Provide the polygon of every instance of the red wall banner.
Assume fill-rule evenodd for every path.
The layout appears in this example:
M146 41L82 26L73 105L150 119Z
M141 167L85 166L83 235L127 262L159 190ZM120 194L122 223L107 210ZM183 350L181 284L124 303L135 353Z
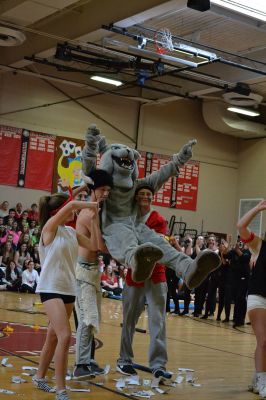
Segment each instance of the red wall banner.
M0 144L1 148L0 165L0 185L9 185L16 186L17 184L20 157L21 143L22 129L5 126L0 125Z
M27 157L27 165L25 177L25 182L24 187L27 188L38 189L48 191L50 192L52 189L52 182L54 165L55 147L55 136L50 135L31 131L29 133L29 141Z
M153 204L159 206L170 207L171 193L172 182L172 178L170 178L161 188L155 195L154 198ZM152 161L152 172L156 171L169 162L171 158L169 156L158 154L153 154Z
M179 209L183 209L187 210L196 211L197 201L198 184L199 174L199 162L197 161L190 160L180 169L180 173L178 177L173 179L177 182L173 182L172 201L175 196L175 202L176 203L172 202L171 206ZM176 190L176 194L174 197L174 186Z

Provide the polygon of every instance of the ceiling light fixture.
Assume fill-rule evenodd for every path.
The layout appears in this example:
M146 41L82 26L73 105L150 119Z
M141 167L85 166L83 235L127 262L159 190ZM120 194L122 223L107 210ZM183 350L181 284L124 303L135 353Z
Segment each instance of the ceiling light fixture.
M259 116L260 114L257 110L253 110L239 107L228 106L230 107L227 107L227 110L233 112L241 114L256 117L254 116Z
M92 76L90 79L101 82L113 85L118 87L119 85L120 87L123 83L123 82L116 80L112 79L99 76Z

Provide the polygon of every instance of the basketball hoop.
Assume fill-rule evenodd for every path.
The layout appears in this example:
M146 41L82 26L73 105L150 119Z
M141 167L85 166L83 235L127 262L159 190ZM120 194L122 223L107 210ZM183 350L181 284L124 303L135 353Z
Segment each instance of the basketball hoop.
M172 36L170 30L167 28L163 28L162 30L158 31L155 32L154 39L156 51L157 54L165 54L169 51L173 51L174 49L173 43L172 40Z

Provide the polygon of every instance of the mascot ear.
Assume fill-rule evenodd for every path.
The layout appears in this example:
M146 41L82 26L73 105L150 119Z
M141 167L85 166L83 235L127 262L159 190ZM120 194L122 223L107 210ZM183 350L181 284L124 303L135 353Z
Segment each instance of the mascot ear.
M134 154L134 159L137 160L141 158L141 154L137 151L138 150L132 149Z

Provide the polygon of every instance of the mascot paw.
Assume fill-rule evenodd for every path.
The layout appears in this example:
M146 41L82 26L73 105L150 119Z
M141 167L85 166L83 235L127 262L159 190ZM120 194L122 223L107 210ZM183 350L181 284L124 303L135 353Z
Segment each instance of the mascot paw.
M147 243L137 247L133 259L132 266L131 264L132 272L132 279L136 282L141 282L149 278L153 271L155 264L159 260L163 257L163 253L161 249L151 243Z
M91 125L88 129L85 136L86 145L92 150L96 151L98 146L98 142L99 142L101 138L100 134L101 134L100 130L98 129L96 125Z
M180 149L179 153L174 155L173 160L178 166L183 165L192 158L193 153L192 150L192 146L194 146L197 142L197 140L196 139L192 139Z
M186 284L189 289L193 289L199 286L209 274L220 266L221 260L218 254L213 251L206 250L199 253L195 260L193 260L185 275L185 280Z

